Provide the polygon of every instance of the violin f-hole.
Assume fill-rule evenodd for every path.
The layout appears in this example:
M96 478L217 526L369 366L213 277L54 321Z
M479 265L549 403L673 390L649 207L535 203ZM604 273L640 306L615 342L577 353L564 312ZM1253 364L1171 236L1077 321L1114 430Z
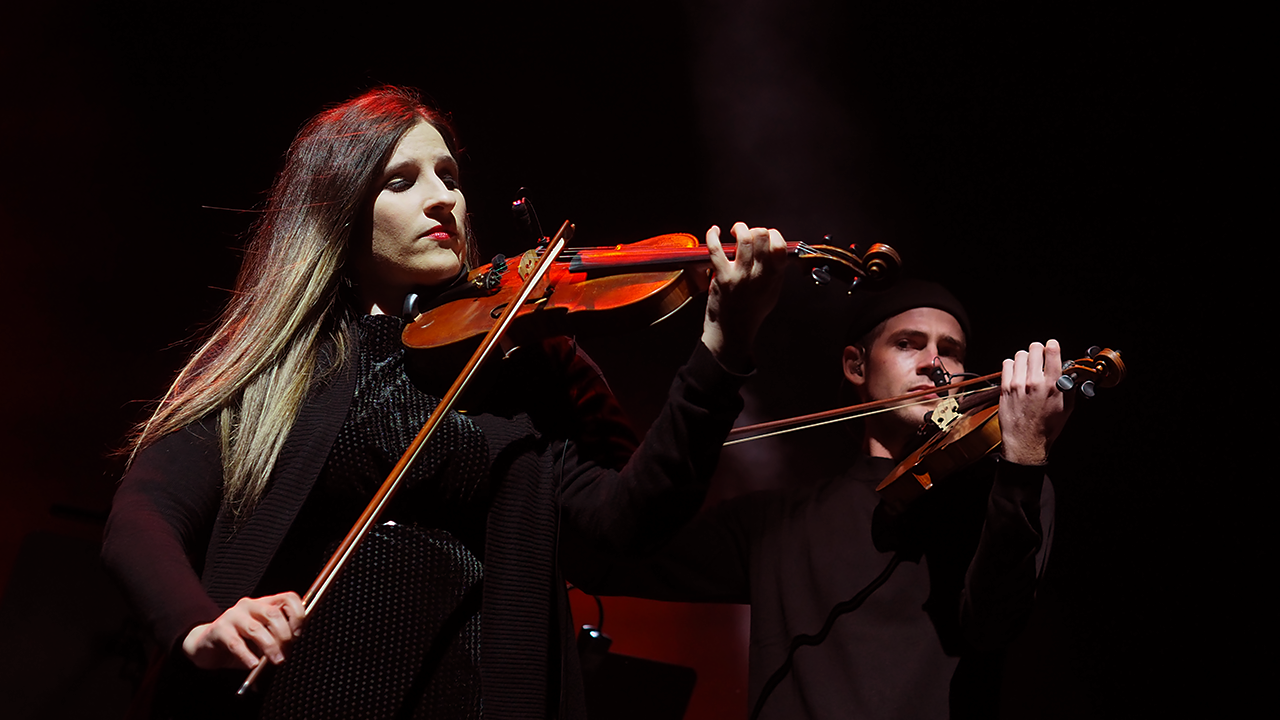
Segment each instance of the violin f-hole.
M554 286L549 286L541 297L529 299L525 301L525 305L538 305L547 302L554 292ZM502 310L510 303L500 303L493 308L490 313L491 318L496 319L501 316Z

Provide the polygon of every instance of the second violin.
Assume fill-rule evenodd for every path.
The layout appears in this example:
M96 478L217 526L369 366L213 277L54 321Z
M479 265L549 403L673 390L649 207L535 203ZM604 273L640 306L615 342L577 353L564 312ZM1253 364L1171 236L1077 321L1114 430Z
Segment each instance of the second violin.
M922 432L925 442L899 463L879 485L876 490L892 511L899 512L945 477L970 465L1001 447L1001 434L998 411L1000 390L999 386L974 391L958 399L951 397L945 399L926 417ZM1086 358L1066 362L1056 385L1062 393L1077 389L1086 397L1093 397L1096 387L1112 388L1125 378L1125 366L1118 351L1091 347ZM998 379L998 373L988 377Z

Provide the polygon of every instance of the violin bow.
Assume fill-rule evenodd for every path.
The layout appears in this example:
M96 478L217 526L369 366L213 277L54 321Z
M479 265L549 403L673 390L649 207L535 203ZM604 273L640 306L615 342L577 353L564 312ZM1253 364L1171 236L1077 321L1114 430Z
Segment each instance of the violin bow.
M839 408L801 416L735 428L730 431L724 447L820 426L864 417L878 411L908 406L918 399L922 403L927 395L958 390L997 379L1002 375L999 371L989 374L934 388L928 388L896 397ZM968 390L960 395L986 388Z
M729 431L724 447L833 423L864 417L878 411L911 405L916 400L931 394L957 390L1000 378L1001 371L934 388L925 389L904 395L806 415L735 428ZM1119 352L1094 346L1089 348L1087 357L1064 362L1057 386L1060 391L1067 392L1079 385L1085 397L1093 397L1093 384L1106 388L1115 386L1124 378L1126 370ZM954 397L960 397L989 388L978 388L959 393Z

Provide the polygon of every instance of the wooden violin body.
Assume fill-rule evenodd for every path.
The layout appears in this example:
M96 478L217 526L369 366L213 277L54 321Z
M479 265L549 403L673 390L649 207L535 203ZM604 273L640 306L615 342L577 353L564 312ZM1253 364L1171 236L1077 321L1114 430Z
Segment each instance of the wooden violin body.
M665 318L707 287L706 273L662 269L589 278L587 271L575 271L569 262L556 262L524 305L517 310L517 325L513 326L513 339L520 343L528 338L565 333L570 329L568 315L571 310L577 312L574 323L589 330L606 312L616 316L616 322L625 323L640 318ZM405 330L403 338L405 346L416 349L437 348L468 340L486 332L496 317L512 300L537 257L537 249L523 253L512 268L492 263L469 272L467 283L472 290L470 296L437 305L420 314ZM682 248L696 248L699 242L691 235L668 235L644 241Z
M944 430L937 432L899 464L876 489L892 511L900 512L944 478L976 462L1001 446L1001 435L997 405L990 406L964 414Z
M895 467L876 490L892 512L901 512L938 482L999 449L1001 445L1001 432L998 413L999 387L982 390L960 401L945 398L925 424L930 433L924 443ZM1082 394L1092 398L1095 387L1113 387L1124 378L1126 370L1119 351L1092 347L1088 357L1064 363L1063 374L1057 382L1058 389L1064 393L1078 388Z
M708 288L712 271L706 247L690 234L668 234L625 245L565 251L571 258L556 262L518 311L510 336L518 343L550 335L583 333L651 324L666 318ZM439 303L421 313L402 333L405 346L416 349L440 348L466 342L484 334L511 300L541 254L536 248L523 254L514 264L502 260L470 271L464 287L447 292ZM891 278L901 263L895 250L885 245L875 245L862 257L840 248L789 243L789 250L798 260L854 284L864 280L875 282ZM725 252L732 258L735 246L726 243Z

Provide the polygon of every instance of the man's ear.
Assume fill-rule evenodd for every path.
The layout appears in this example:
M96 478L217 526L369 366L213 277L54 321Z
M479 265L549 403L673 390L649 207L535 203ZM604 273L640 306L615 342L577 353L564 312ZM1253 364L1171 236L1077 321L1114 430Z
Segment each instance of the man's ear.
M864 349L856 345L845 346L842 358L844 376L856 389L860 389L865 382L864 368L866 356Z

